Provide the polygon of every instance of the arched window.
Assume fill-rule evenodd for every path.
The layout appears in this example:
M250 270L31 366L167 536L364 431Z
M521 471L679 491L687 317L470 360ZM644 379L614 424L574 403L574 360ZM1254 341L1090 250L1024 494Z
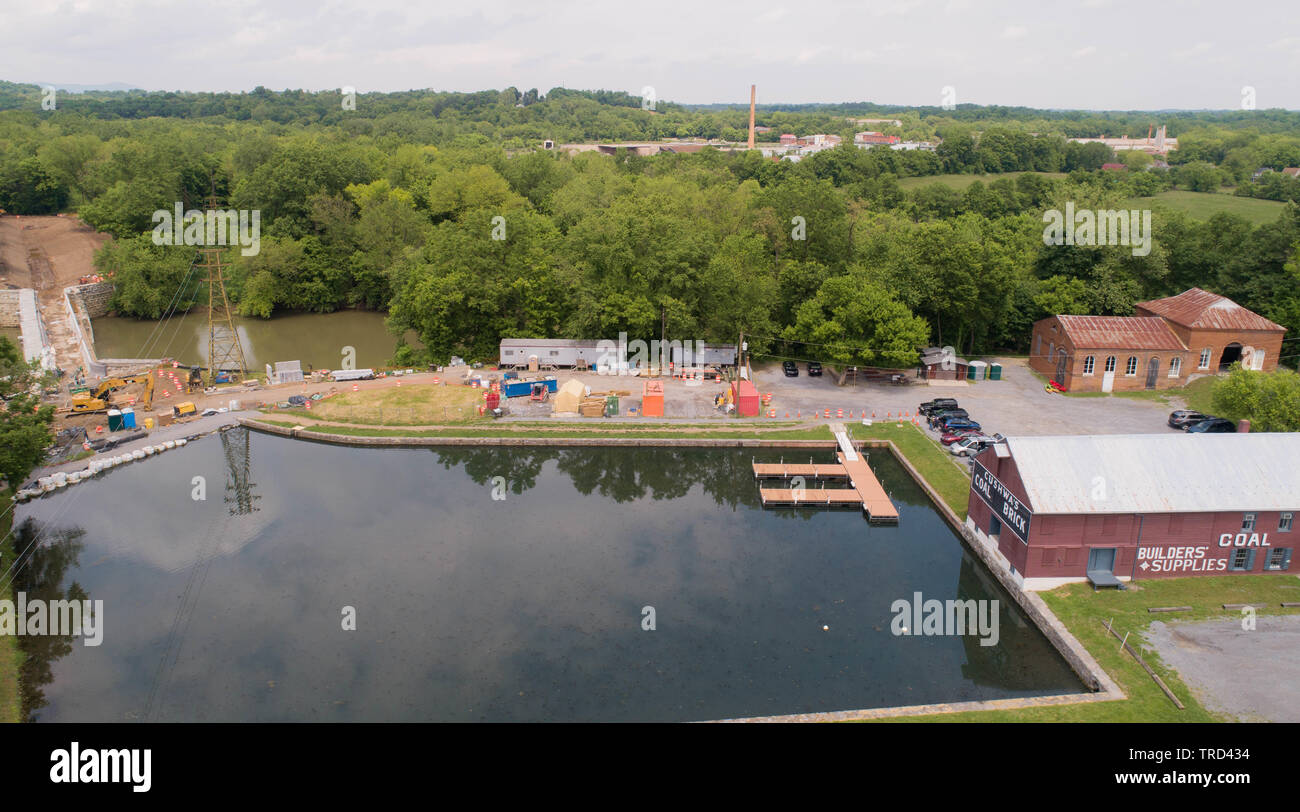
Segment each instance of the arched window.
M1175 378L1179 377L1181 369L1181 357L1175 357L1170 360L1168 375L1169 378Z
M1105 363L1105 372L1114 372L1116 367L1116 356L1108 356Z
M1083 375L1089 376L1094 374L1095 359L1092 355L1085 357L1083 368Z
M1132 376L1136 375L1137 367L1137 359L1134 355L1127 358L1125 376Z

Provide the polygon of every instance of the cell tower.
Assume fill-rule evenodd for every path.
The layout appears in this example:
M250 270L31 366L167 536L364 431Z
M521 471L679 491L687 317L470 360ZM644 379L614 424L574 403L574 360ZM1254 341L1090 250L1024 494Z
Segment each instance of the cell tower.
M221 439L227 465L227 474L225 502L231 506L229 510L231 515L246 515L258 510L253 503L261 497L252 493L253 484L250 480L250 442L248 428L240 426L222 432Z

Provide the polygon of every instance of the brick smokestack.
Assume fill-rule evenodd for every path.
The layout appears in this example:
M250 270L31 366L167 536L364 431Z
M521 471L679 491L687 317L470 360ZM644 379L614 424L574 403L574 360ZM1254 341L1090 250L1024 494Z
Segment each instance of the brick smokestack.
M756 92L756 85L751 85L751 95L748 136L748 149L755 149L755 114Z

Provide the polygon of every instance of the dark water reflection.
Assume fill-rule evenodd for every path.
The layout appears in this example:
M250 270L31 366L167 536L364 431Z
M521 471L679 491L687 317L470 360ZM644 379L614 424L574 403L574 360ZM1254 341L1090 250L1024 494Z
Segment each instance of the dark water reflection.
M104 643L96 648L77 644L51 664L39 720L693 720L1021 696L1081 690L1067 666L969 555L906 473L882 451L870 461L902 509L900 527L870 527L857 512L779 512L760 509L748 451L689 449L351 449L252 435L248 486L259 496L254 512L238 513L221 496L228 450L213 437L21 507L19 514L64 530L83 529L80 556L62 576L105 604ZM974 637L896 637L890 632L891 603L919 591L927 598L1000 600L1000 643L983 648ZM191 501L194 476L206 477L207 501ZM643 606L655 607L657 630L641 630ZM341 630L345 606L355 607L357 631Z

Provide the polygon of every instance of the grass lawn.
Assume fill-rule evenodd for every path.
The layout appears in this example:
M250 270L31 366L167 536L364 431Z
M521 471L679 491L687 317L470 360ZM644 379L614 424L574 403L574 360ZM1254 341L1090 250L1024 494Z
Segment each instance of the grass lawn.
M1212 376L1208 376L1189 383L1182 391L1183 397L1187 404L1187 408L1195 410L1205 414L1212 414L1230 419L1239 419L1240 416L1227 414L1217 415L1212 406L1212 395L1214 387L1222 378Z
M1224 721L1202 707L1174 671L1164 666L1154 652L1144 647L1139 635L1153 620L1200 620L1223 617L1238 619L1241 614L1220 608L1223 603L1260 603L1270 605L1258 614L1297 614L1300 610L1280 608L1279 603L1300 601L1300 579L1285 575L1258 575L1145 580L1131 583L1129 589L1095 591L1087 584L1071 584L1040 595L1051 609L1129 696L1127 700L990 712L984 711L911 718L907 721L935 721L984 722L988 721L1189 722ZM1139 665L1101 625L1110 618L1121 636L1130 632L1129 642L1187 707L1180 712ZM1192 612L1149 614L1149 607L1192 605Z
M1227 212L1243 217L1256 226L1275 222L1285 206L1283 202L1242 197L1230 194L1197 192L1174 190L1159 193L1152 197L1132 198L1124 202L1129 208L1140 208L1154 204L1160 204L1186 213L1194 219L1207 220L1219 212Z
M801 424L774 421L747 425L729 422L716 425L624 424L592 418L591 425L560 422L553 424L512 423L430 429L408 429L364 426L307 425L308 430L344 436L407 437L425 438L448 437L524 437L554 438L623 437L640 439L665 438L695 438L784 440L833 440L825 427L806 427ZM270 416L260 422L288 428L300 424L274 419ZM277 415L294 414L279 411Z
M15 723L21 720L21 705L19 687L19 672L23 657L15 635L0 636L0 722ZM0 573L4 573L14 561L11 532L14 503L10 502L11 491L0 491L3 504L7 509L0 519L0 535L4 540L0 544ZM0 599L13 600L12 590L7 586L0 590Z
M485 420L477 414L478 406L482 403L485 390L466 386L447 386L428 384L409 384L401 387L389 387L354 392L346 391L329 398L313 402L310 410L303 409L281 410L279 414L299 414L316 419L365 425L420 425L479 422Z
M986 185L1001 178L1013 179L1017 176L1026 173L1018 171L1009 173L976 175L972 174L943 174L937 175L899 178L899 187L905 190L912 190L935 183L940 183L961 192L978 180ZM1039 172L1031 174L1037 174L1056 179L1065 177L1067 173L1051 172Z

